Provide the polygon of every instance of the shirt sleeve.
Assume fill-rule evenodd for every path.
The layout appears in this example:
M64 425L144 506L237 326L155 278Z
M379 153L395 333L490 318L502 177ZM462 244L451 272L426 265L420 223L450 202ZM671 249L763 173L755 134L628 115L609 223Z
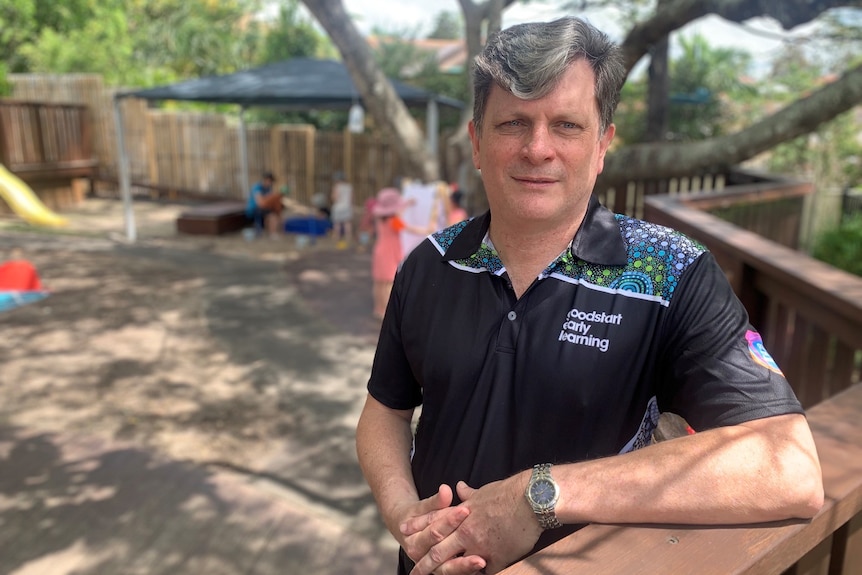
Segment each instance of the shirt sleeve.
M371 374L367 388L371 396L384 405L393 409L410 409L422 404L422 390L413 373L405 352L400 328L401 320L401 308L406 274L401 268L396 274L391 295L382 325L374 359Z
M403 220L398 216L394 216L390 218L389 223L392 229L396 232L400 232L404 230L406 226Z
M681 414L696 431L789 413L803 413L802 407L780 369L766 350L759 334L750 323L746 310L734 293L722 270L709 252L705 252L683 274L669 305L662 329L662 339L666 341L658 368L658 397L660 410Z

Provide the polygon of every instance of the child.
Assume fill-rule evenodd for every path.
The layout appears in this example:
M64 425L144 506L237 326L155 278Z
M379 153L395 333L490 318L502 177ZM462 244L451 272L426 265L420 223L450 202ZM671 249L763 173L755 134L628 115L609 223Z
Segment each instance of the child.
M387 306L397 269L403 257L400 231L406 230L419 234L428 234L428 229L421 229L405 224L400 217L401 212L409 205L397 188L383 188L378 193L371 211L374 216L376 240L372 254L373 306L373 316L382 320Z
M364 205L362 216L359 225L358 236L359 248L362 252L370 245L375 235L375 222L373 209L377 199L373 197L367 199Z
M353 217L352 194L353 190L352 186L346 179L343 173L337 171L334 176L334 181L331 193L331 217L337 242L337 248L342 249L346 248L352 236L352 221Z

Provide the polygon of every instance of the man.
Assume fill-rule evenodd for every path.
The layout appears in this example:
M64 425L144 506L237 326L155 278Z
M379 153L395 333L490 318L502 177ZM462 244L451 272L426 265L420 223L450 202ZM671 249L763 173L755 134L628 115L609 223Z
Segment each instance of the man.
M610 213L591 194L616 129L611 121L624 77L619 52L606 36L578 18L514 26L491 38L475 64L475 114L469 128L475 166L482 171L490 212L434 234L407 258L395 279L368 387L369 393L357 430L357 454L385 522L402 547L398 573L447 575L478 572L493 573L590 522L730 524L813 517L824 501L819 463L803 411L777 366L772 361L713 257L701 246L673 230ZM650 445L660 411L681 414L697 433ZM423 406L414 439L410 425L415 407Z
M281 214L283 210L282 198L280 192L273 191L274 175L270 172L264 172L261 181L253 185L246 210L246 215L255 222L256 226L260 225L269 233L270 237L279 237L282 232L282 225Z

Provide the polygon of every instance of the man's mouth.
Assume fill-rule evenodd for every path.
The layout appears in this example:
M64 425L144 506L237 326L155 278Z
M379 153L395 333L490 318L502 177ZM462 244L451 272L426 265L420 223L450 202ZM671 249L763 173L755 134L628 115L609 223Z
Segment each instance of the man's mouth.
M550 184L556 182L556 179L551 178L541 177L515 176L512 178L521 183L539 185Z

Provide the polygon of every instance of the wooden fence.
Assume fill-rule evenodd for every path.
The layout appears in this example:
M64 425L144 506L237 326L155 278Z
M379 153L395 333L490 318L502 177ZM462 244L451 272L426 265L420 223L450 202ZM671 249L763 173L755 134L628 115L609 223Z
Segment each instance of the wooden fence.
M85 106L68 104L49 104L8 100L0 100L0 162L27 181L36 181L66 175L89 175L96 164L90 145L88 110Z
M239 123L237 118L221 114L150 109L144 100L124 97L121 101L124 123L125 145L129 160L133 188L163 193L173 196L220 199L241 198L263 171L270 170L276 175L278 184L289 183L298 202L308 204L315 193L329 194L333 173L342 171L354 185L354 203L360 205L381 188L390 185L397 176L409 175L396 149L380 135L343 132L321 132L308 125L247 126L247 145L250 182L243 182L239 153ZM94 152L99 164L99 178L112 184L115 191L118 180L116 130L113 111L113 96L117 90L104 87L100 75L30 75L12 74L13 96L17 99L84 104L91 110L89 129L92 135Z
M82 178L92 178L97 172L97 161L92 152L88 108L82 105L0 100L0 163L26 182L50 209L61 210L79 203L84 197L86 186L75 185ZM5 202L0 202L0 213L7 213L10 209Z

